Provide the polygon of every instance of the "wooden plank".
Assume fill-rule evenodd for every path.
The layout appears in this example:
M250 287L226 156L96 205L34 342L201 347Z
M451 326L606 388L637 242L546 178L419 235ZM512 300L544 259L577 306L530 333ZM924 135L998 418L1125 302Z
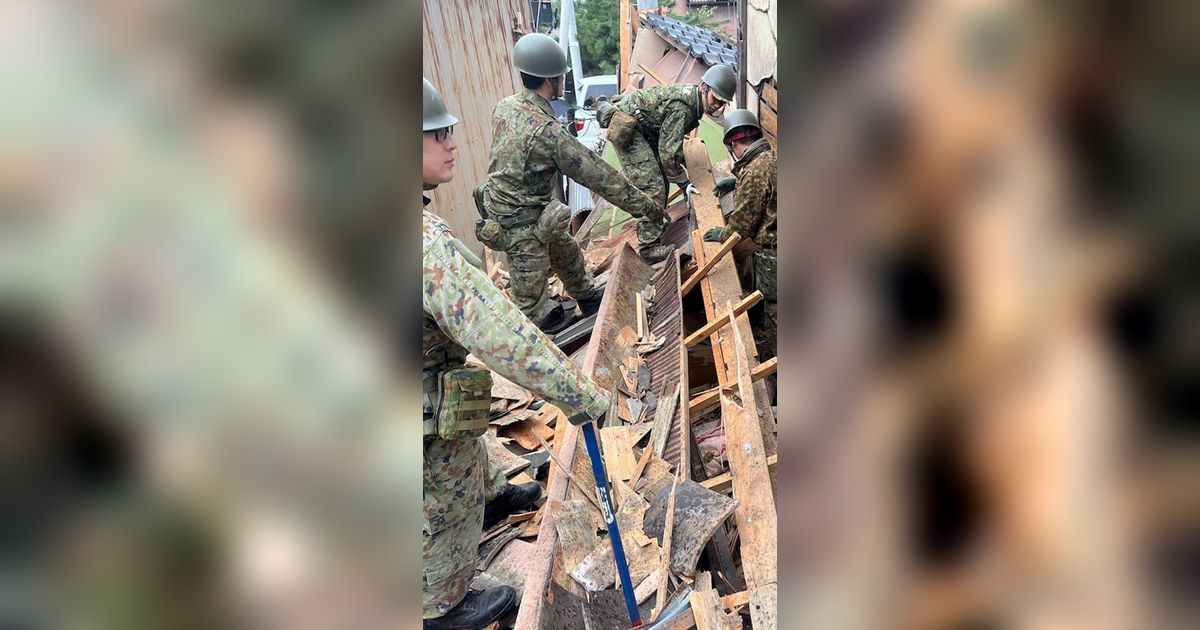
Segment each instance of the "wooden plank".
M776 147L775 141L778 136L778 118L776 113L766 106L760 109L760 125L765 133L771 141L772 147Z
M655 457L662 457L664 452L668 435L671 427L670 423L673 418L679 398L678 388L680 384L676 383L671 391L670 395L665 395L660 398L658 403L651 433L651 439L648 448L652 449Z
M755 630L775 630L778 626L777 584L770 584L749 589L749 608L752 624Z
M710 322L717 317L716 306L730 300L739 300L742 296L742 290L733 261L727 258L716 266L700 284L707 318ZM698 229L693 232L694 251L698 260L715 252L720 244L703 242L700 235L711 227L724 227L725 223L717 200L710 195L701 195L692 200ZM685 140L685 156L689 178L700 189L712 189L713 178L707 150L700 139ZM713 348L719 385L723 386L736 379L735 354L732 338L725 334ZM757 410L760 429L767 454L775 453L777 446L774 413L768 405L761 405ZM757 354L748 317L742 315L737 318L738 326L747 351L747 357L757 363ZM760 382L754 385L757 399L767 400L766 385Z
M689 402L688 411L690 415L697 415L720 402L720 387L714 387L699 394ZM756 382L775 372L778 364L777 356L754 367L751 374L752 380Z
M667 599L670 573L671 553L671 537L673 532L676 491L677 481L673 481L669 497L664 529L663 542L661 549L661 557L659 569L661 573L652 620L658 616L663 610Z
M742 628L742 622L739 616L727 614L715 590L710 588L705 590L695 590L690 593L689 598L694 619L697 630L733 630Z
M596 533L588 513L589 508L583 500L556 502L554 512L554 525L559 538L559 552L564 566L573 567L577 565L599 544L601 539Z
M722 313L721 317L708 323L703 327L690 335L684 340L684 345L690 348L705 339L715 334L726 325L732 323L736 329L736 316L744 313L764 298L760 290L748 295L731 308L734 318L726 317L727 311Z
M732 476L733 493L738 502L735 511L738 525L743 571L749 588L777 583L777 514L773 496L762 435L756 413L756 403L745 346L738 326L732 326L736 360L736 373L741 395L740 402L731 396L721 395L722 418L727 444L726 451Z
M644 64L639 63L639 67L662 85L666 85L669 83L651 69Z
M510 437L523 448L530 451L538 450L540 445L545 445L545 441L554 437L555 431L547 425L545 419L554 417L552 410L546 410L547 405L538 413L518 422L503 427L500 431L505 437Z
M661 580L662 571L661 567L656 567L640 584L635 587L635 598L640 607L650 596L656 593L657 587Z
M741 239L741 236L735 232L728 238L712 256L708 258L704 265L683 283L680 288L681 295L685 295L701 281L717 263L736 246Z
M773 110L778 111L778 93L773 80L767 80L762 83L761 96L762 101L766 102Z
M691 454L692 450L691 417L689 406L688 360L687 347L680 343L679 348L680 359L679 384L679 399L678 404L680 411L679 425L680 429L680 461L677 473L680 480L686 480L691 479Z
M651 427L644 425L627 425L604 427L599 431L603 457L607 471L611 479L616 480L628 481L632 478L637 467L634 451L634 445L649 431Z
M700 482L705 488L718 492L725 492L732 488L732 479L731 472L727 472L722 474ZM778 455L774 454L767 458L768 468L773 471L776 467Z
M645 299L640 291L635 296L637 312L637 336L639 340L645 340L648 332L648 324L646 310Z

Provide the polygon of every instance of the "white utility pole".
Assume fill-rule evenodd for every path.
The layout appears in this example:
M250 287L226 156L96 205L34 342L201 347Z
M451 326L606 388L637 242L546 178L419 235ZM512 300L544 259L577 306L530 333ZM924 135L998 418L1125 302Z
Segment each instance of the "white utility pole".
M579 92L579 82L582 77L582 64L577 35L574 5L573 0L562 0L560 13L559 42L568 56L573 72L573 92L577 99Z

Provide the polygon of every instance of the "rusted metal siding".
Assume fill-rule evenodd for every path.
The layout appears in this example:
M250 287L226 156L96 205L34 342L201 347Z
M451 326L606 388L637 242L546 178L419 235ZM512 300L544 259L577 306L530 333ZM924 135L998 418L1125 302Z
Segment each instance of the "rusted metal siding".
M511 63L514 16L523 29L529 24L530 8L526 0L478 0L450 2L435 0L424 0L423 74L435 85L447 106L461 121L454 131L458 146L458 161L454 180L433 191L432 211L447 220L456 235L479 254L483 248L474 235L474 222L477 215L470 192L486 178L491 136L491 114L496 102L520 89L519 77Z

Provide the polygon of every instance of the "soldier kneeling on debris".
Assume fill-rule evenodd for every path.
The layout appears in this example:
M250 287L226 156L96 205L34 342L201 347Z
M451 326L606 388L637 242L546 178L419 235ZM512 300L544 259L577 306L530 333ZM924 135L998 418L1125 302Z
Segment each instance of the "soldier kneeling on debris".
M483 628L501 618L515 604L516 592L509 585L469 592L484 522L532 505L542 492L536 482L515 486L507 484L503 475L484 470L489 464L481 437L487 429L491 402L491 371L466 365L468 351L495 372L527 388L561 408L578 425L604 414L608 407L608 396L596 386L495 287L480 266L478 257L452 235L447 224L427 210L423 212L422 328L424 469L423 474L423 628ZM455 142L451 131L458 120L448 112L432 84L425 79L423 99L423 180L426 191L453 179ZM484 507L489 493L497 496Z

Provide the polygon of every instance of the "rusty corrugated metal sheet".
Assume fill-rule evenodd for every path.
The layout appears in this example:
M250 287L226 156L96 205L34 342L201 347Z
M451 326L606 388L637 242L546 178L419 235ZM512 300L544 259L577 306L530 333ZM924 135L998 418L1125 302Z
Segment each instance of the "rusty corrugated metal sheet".
M446 219L457 236L477 252L482 252L482 246L474 237L474 222L477 215L470 192L486 177L491 136L491 112L499 100L518 91L520 84L518 75L511 65L514 16L523 25L529 24L529 7L526 0L473 0L469 2L451 2L424 0L423 74L435 85L447 106L461 120L455 131L459 157L454 180L434 190L432 210Z
M655 296L647 315L651 332L657 337L666 338L663 347L644 357L651 373L651 391L661 393L665 388L669 396L671 387L680 382L680 361L679 350L682 328L682 307L679 292L679 258L673 256L653 280ZM663 458L677 467L680 463L681 452L679 419L682 411L677 405L675 413L672 417ZM657 405L667 404L661 397ZM681 222L686 226L686 220Z

